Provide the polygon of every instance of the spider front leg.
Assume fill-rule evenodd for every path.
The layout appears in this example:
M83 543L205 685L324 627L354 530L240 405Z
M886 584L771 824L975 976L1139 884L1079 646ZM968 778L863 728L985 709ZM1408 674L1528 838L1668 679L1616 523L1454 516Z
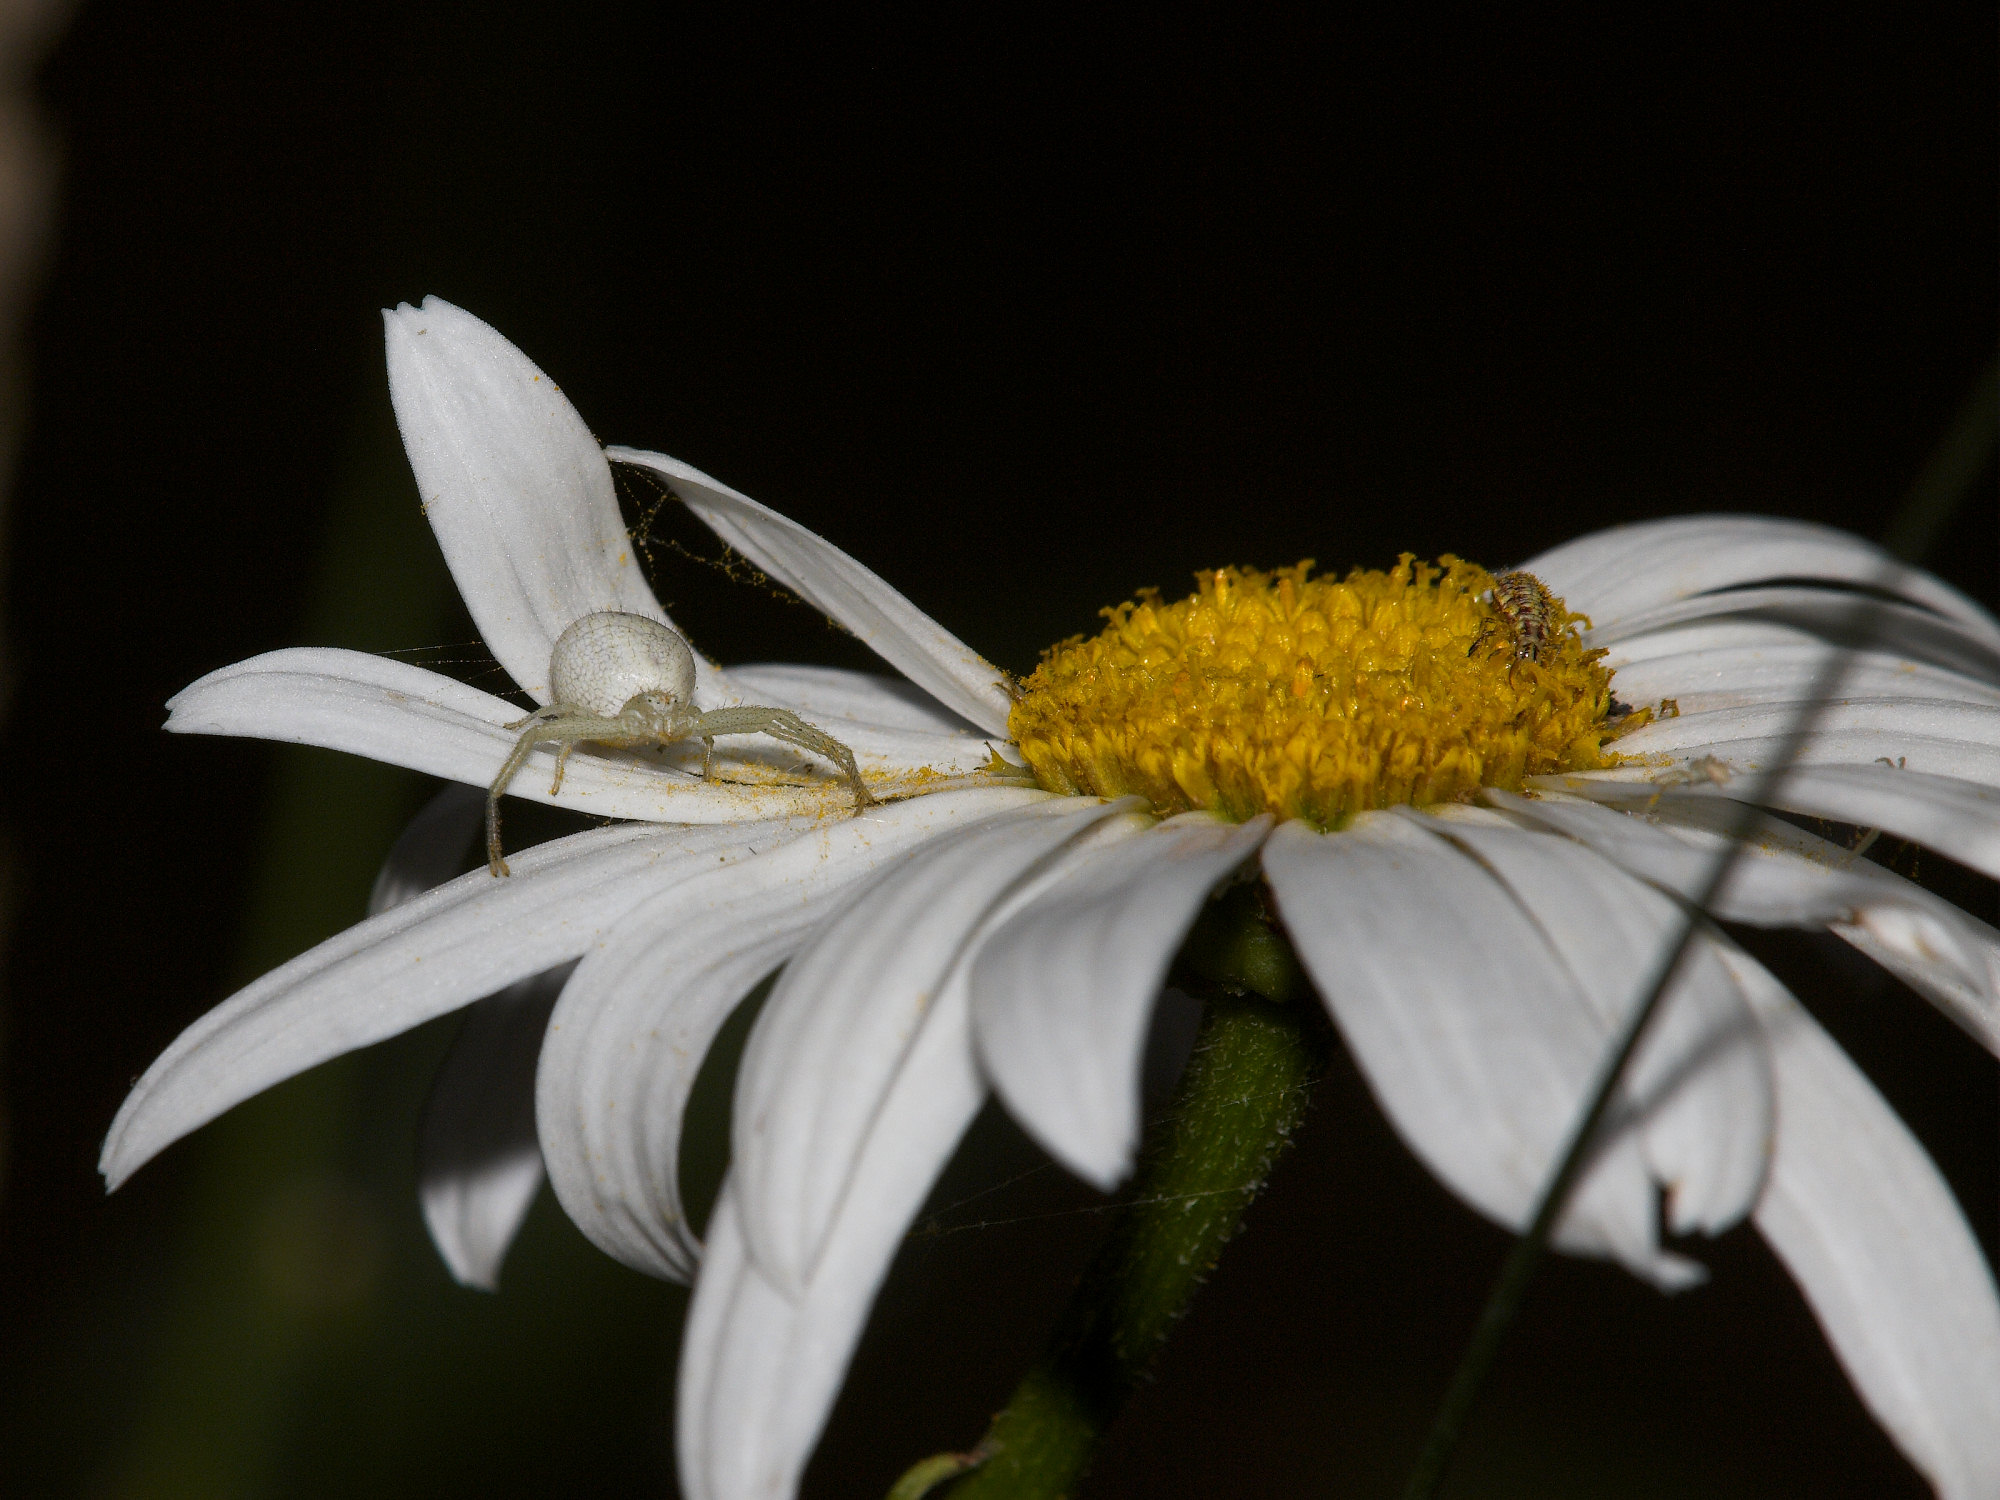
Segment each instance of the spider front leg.
M487 848L490 872L495 878L511 874L501 852L499 801L536 746L549 741L561 744L551 796L559 790L567 758L577 743L618 736L629 727L621 720L574 714L559 705L550 705L507 727L521 729L520 736L488 791L486 807Z
M799 747L830 760L841 770L854 792L856 810L872 805L875 801L864 783L850 747L808 723L789 710L763 706L742 706L711 710L700 715L691 732L702 738L712 753L713 739L721 735L759 733ZM708 772L705 758L704 775Z

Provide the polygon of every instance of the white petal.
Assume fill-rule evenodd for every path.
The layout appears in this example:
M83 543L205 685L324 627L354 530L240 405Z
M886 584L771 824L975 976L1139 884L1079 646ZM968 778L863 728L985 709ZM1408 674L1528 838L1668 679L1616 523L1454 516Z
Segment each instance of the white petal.
M1861 585L1906 598L1971 627L2000 650L2000 627L1973 601L1932 576L1899 561L1874 544L1853 535L1811 523L1758 516L1690 516L1611 528L1558 546L1521 565L1547 583L1573 609L1591 616L1599 630L1660 603L1778 580L1820 580Z
M511 879L495 879L482 868L348 929L259 979L193 1023L150 1067L121 1107L104 1144L100 1166L111 1189L169 1144L257 1092L320 1063L410 1028L578 955L599 933L662 883L672 883L691 867L737 858L746 840L776 837L774 827L672 828L624 824L559 840L519 853Z
M1648 769L1535 778L1532 784L1539 789L1559 790L1625 808L1645 808L1659 802L1698 798L1751 800L1792 812L1883 831L1924 844L1994 878L2000 878L2000 788L1878 764L1793 767L1780 779L1755 777L1691 780L1664 788L1651 783Z
M765 1274L746 1252L737 1206L738 1182L733 1175L710 1238L682 1352L679 1443L684 1488L689 1497L789 1496L826 1416L869 1307L907 1226L986 1092L973 1063L967 978L984 938L1062 878L1072 854L1121 839L1149 820L1114 809L1008 892L963 947L884 1091L810 1281L789 1292ZM845 1171L850 1163L837 1156L828 1166Z
M675 494L725 541L777 581L853 632L858 638L948 708L989 733L1005 735L1011 701L1003 685L1004 674L951 635L871 571L816 534L680 461L652 452L614 446L605 452L612 461L646 467L665 478Z
M1735 968L1771 1041L1782 1129L1755 1223L1799 1285L1864 1402L1944 1500L1987 1500L2000 1492L2000 1298L1970 1228L1928 1155L1861 1072L1777 981L1745 955L1730 949L1725 958Z
M1755 640L1777 633L1904 657L1989 683L2000 681L2000 655L1986 629L1948 619L1912 605L1823 588L1784 585L1697 596L1624 617L1584 632L1586 645L1642 655L1647 641L1662 637L1676 639L1695 627L1707 627L1726 639Z
M1683 714L1775 701L1796 701L1815 695L1883 699L1903 698L1947 700L2000 708L2000 688L1960 673L1884 653L1859 652L1826 643L1793 642L1782 645L1712 646L1605 663L1615 670L1614 691L1624 701L1641 708L1671 697ZM1641 637L1649 647L1660 638Z
M834 721L861 723L888 728L973 738L987 744L990 740L959 715L952 712L911 682L864 672L802 664L762 663L730 667L730 678L746 694L794 709L815 722Z
M773 1500L796 1493L797 1473L787 1476L790 1482L762 1487L743 1484L729 1473L715 1474L711 1448L722 1465L743 1462L731 1443L748 1441L751 1465L770 1456L773 1423L762 1399L769 1387L753 1377L746 1381L737 1372L761 1350L783 1350L800 1311L796 1304L757 1272L740 1225L733 1179L726 1178L711 1215L683 1334L676 1394L675 1450L683 1500L732 1500L739 1494ZM765 1421L746 1420L740 1413L748 1407Z
M1675 1232L1722 1232L1749 1213L1764 1177L1773 1125L1772 1085L1760 1035L1733 976L1698 934L1627 1072L1620 1091L1638 1104L1616 1111L1638 1119L1647 1160L1668 1192ZM1590 852L1473 809L1445 805L1429 818L1404 810L1403 817L1444 824L1449 836L1494 870L1549 938L1583 994L1603 1016L1607 1045L1623 1028L1660 960L1679 939L1688 917L1684 908Z
M1988 1049L2000 1054L2000 933L1944 900L1882 867L1785 823L1721 799L1665 795L1644 811L1655 821L1551 793L1533 800L1494 790L1488 798L1519 816L1575 837L1624 868L1691 900L1708 887L1724 848L1735 849L1726 884L1711 905L1723 920L1768 926L1827 926L1929 997Z
M537 1060L550 1014L572 966L565 965L515 984L472 1005L434 1081L425 1106L418 1142L420 1204L432 1240L456 1281L471 1287L495 1291L502 1262L545 1177L535 1126L534 1093Z
M537 1123L550 1178L567 1213L605 1252L649 1274L682 1280L690 1273L697 1250L679 1197L678 1158L682 1113L704 1055L717 1030L750 989L794 952L830 910L829 898L926 841L981 819L1048 799L1043 792L998 790L941 793L883 807L765 849L757 857L654 894L585 957L560 1000L544 1045L537 1083Z
M1902 652L1893 642L1829 642L1824 631L1813 627L1820 617L1789 617L1783 612L1769 614L1756 611L1705 614L1646 629L1611 628L1601 633L1607 638L1605 664L1615 670L1663 656L1694 656L1711 650L1723 652L1807 649L1818 653L1836 649L1855 652L1859 658L1906 660L1986 682L1983 672L1967 672L1919 653ZM1853 597L1810 590L1751 590L1687 603L1738 605L1745 599L1828 600L1839 605L1843 612L1853 611ZM1992 662L1997 656L1990 648L1972 642L1959 627L1911 606L1895 606L1897 620L1926 621L1949 630L1963 648L1974 651L1981 662Z
M826 1417L868 1310L910 1221L985 1095L972 1055L967 973L983 938L1062 875L1063 860L1049 860L1005 896L963 946L932 1001L914 1022L914 1040L889 1039L898 1057L858 1151L849 1159L843 1142L813 1140L805 1143L828 1172L847 1176L847 1192L838 1205L812 1274L802 1287L782 1287L750 1258L739 1221L740 1167L733 1170L714 1219L683 1347L678 1442L684 1491L689 1497L789 1496ZM1070 847L1091 847L1145 819L1117 815L1114 805ZM1061 803L1049 816L1067 815Z
M749 1256L736 1209L737 1184L733 1175L716 1210L684 1337L679 1380L677 1437L683 1492L691 1500L780 1500L791 1495L830 1409L872 1303L911 1221L986 1096L973 1057L963 957L943 983L882 1099L810 1280L795 1298L764 1275Z
M1272 826L1267 816L1234 826L1201 812L1177 816L1132 838L1100 844L1069 861L1062 876L992 933L971 969L971 987L980 1055L998 1093L1029 1134L1069 1169L1106 1192L1130 1171L1141 1127L1141 1074L1148 1024L1168 966L1210 891L1257 850Z
M1788 750L1797 765L1866 764L1882 759L1906 769L2000 785L2000 710L1985 706L1930 700L1840 700L1812 704L1770 703L1682 715L1644 725L1616 742L1619 755L1631 757L1665 756L1681 762L1710 758L1740 772L1769 772L1786 761ZM1803 718L1807 731L1802 746L1792 743Z
M1064 797L1033 805L937 842L873 880L825 917L819 936L788 965L756 1023L737 1077L732 1170L744 1230L761 1270L774 1284L794 1293L808 1280L879 1110L952 966L993 905L1029 871L1088 826L1118 811L1118 805Z
M1583 995L1522 908L1490 872L1440 835L1394 814L1369 814L1333 836L1313 833L1297 823L1281 824L1264 847L1263 864L1292 941L1390 1121L1426 1165L1476 1210L1517 1230L1525 1226L1603 1061L1611 1030L1599 1005ZM1555 1240L1564 1250L1610 1255L1663 1287L1699 1280L1700 1267L1658 1249L1654 1190L1637 1144L1628 1130L1607 1138L1564 1214Z
M604 454L567 398L525 355L485 322L432 296L418 309L405 304L384 314L391 397L425 511L480 635L516 682L539 702L548 702L547 679L553 642L567 625L590 612L621 611L666 620L637 566Z
M322 648L296 648L254 657L206 676L170 700L169 731L256 737L342 750L484 788L496 776L519 736L505 727L521 717L514 704L412 665L356 652ZM597 816L681 823L721 823L810 814L843 814L853 803L847 785L830 779L808 786L743 783L701 778L699 744L684 751L690 770L580 749L570 757L560 793L551 793L555 755L548 747L532 753L509 788L511 794Z

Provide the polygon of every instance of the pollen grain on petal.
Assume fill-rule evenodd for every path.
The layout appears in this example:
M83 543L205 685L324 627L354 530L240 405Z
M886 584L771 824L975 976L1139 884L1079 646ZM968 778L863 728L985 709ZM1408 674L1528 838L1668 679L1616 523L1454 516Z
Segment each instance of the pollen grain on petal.
M1199 574L1196 594L1168 604L1151 591L1105 612L1104 631L1053 647L1027 681L1009 719L1014 738L1042 785L1052 791L1146 796L1162 814L1201 808L1238 821L1267 812L1325 829L1338 827L1357 811L1470 799L1483 786L1517 788L1526 776L1606 765L1605 743L1624 727L1611 721L1610 674L1571 628L1580 620L1550 595L1550 635L1531 658L1516 650L1507 619L1493 608L1493 574L1449 555L1434 565L1405 554L1390 571L1356 569L1341 581L1311 576L1311 561L1272 572L1227 568Z

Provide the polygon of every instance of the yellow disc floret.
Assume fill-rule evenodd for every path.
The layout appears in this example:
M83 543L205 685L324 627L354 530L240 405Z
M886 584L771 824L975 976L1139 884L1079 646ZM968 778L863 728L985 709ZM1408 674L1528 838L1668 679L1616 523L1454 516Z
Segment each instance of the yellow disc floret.
M1608 762L1610 675L1570 628L1581 620L1548 594L1547 641L1530 657L1515 649L1515 625L1493 608L1493 575L1448 555L1436 566L1405 555L1391 571L1355 570L1343 581L1311 577L1311 561L1270 573L1230 568L1199 574L1196 595L1166 604L1152 591L1105 612L1106 629L1048 650L1012 710L1009 729L1041 785L1059 792L1145 796L1160 813L1204 809L1237 821L1265 812L1331 830L1362 809L1468 800L1483 786L1516 788L1527 775L1597 767Z

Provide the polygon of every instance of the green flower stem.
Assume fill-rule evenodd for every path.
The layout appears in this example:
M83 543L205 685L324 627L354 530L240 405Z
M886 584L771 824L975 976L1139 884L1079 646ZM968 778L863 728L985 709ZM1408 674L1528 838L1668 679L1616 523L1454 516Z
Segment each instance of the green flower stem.
M1212 904L1182 953L1180 984L1203 992L1209 1004L1174 1102L1144 1153L1132 1199L1119 1211L1109 1236L1085 1272L1041 1361L1028 1373L970 1457L979 1466L948 1490L952 1500L1019 1500L1072 1494L1104 1431L1122 1407L1233 1235L1305 1111L1310 1084L1325 1061L1326 1029L1287 944L1264 916L1260 887L1240 886ZM898 1495L916 1495L915 1476L938 1459L912 1469ZM924 1475L934 1483L951 1472L939 1466Z

